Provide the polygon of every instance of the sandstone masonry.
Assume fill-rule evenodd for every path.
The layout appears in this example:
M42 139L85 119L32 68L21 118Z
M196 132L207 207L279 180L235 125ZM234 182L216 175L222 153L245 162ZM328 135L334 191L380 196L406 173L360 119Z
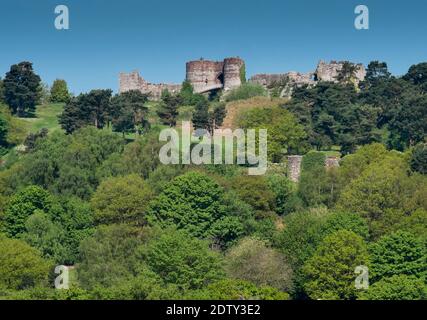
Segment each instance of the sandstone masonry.
M241 85L241 70L245 67L245 62L239 57L226 58L222 61L214 61L202 59L186 62L186 80L192 84L195 93L204 93L219 90L229 91ZM274 88L278 90L278 95L282 97L290 97L294 89L303 85L314 86L321 81L339 82L337 78L344 65L345 61L332 61L328 63L320 61L317 66L315 71L306 73L290 72L279 74L258 74L251 77L249 81L263 86L271 92ZM162 91L166 89L172 93L180 92L181 84L155 84L148 82L140 76L136 70L130 73L120 73L119 86L119 93L131 90L139 90L143 93L150 94L150 99L157 100L160 98ZM353 64L356 68L353 81L356 85L365 79L366 73L365 67L361 64Z
M222 61L212 61L200 59L201 60L191 61L186 63L186 80L192 84L195 93L203 93L221 89L225 91L228 91L241 85L241 80L240 76L241 70L245 65L243 60L237 57L227 58ZM162 91L166 89L172 93L180 92L181 84L155 84L147 82L136 70L130 73L120 73L119 80L119 91L120 93L132 90L138 90L145 94L149 94L152 100L159 100L161 96Z
M278 96L285 97L290 97L294 88L299 87L304 85L313 86L321 81L338 82L337 78L345 62L343 61L338 62L334 61L327 63L323 61L320 61L315 71L307 73L290 72L281 74L258 74L251 77L249 81L253 83L259 84L270 90L277 87L280 91ZM365 67L361 64L352 64L356 67L356 71L354 75L354 82L357 84L365 79L366 73Z

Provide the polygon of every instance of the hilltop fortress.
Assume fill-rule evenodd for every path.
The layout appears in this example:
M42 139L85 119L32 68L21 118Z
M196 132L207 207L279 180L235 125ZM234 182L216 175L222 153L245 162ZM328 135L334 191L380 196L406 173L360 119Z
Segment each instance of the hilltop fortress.
M244 73L245 63L240 57L225 58L223 61L212 61L203 59L192 61L186 63L186 80L192 84L195 93L206 93L218 90L228 91L238 87L242 84ZM279 95L283 97L291 95L294 87L305 85L314 86L320 81L325 81L338 82L337 78L344 65L344 61L332 61L328 63L320 61L315 71L307 73L292 72L277 74L256 74L247 81L264 86L268 90L275 88L279 90ZM143 93L150 94L151 99L155 100L159 99L163 90L167 90L172 93L178 93L181 88L181 84L167 84L163 83L155 84L146 81L136 70L130 73L120 73L119 80L119 93L131 90L138 90ZM353 81L357 84L365 79L366 73L365 67L361 64L352 64L355 68Z

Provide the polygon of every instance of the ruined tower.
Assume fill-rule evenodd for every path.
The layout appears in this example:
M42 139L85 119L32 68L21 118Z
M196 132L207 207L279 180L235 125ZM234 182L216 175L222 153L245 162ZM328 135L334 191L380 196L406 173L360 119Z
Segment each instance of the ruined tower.
M190 82L194 88L194 92L199 93L205 92L216 89L219 89L223 87L223 62L212 61L202 60L191 61L186 63L186 80Z
M240 77L241 69L244 65L244 61L236 56L231 58L227 58L222 61L211 61L202 59L194 61L187 62L186 67L186 80L191 83L196 93L202 93L214 90L223 89L226 91L233 89L241 85L241 79Z

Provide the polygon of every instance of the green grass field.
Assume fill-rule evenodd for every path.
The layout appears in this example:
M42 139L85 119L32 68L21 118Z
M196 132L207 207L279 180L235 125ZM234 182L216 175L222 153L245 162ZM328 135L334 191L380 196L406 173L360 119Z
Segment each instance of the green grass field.
M36 111L36 116L33 118L21 118L27 125L27 133L34 133L39 131L43 128L45 128L52 132L56 130L60 130L60 126L58 122L58 117L62 112L65 104L49 104L37 106Z

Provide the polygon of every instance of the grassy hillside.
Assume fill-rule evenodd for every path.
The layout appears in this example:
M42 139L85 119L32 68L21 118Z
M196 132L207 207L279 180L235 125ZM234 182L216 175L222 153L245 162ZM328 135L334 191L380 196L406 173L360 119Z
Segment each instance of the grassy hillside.
M65 104L48 104L46 105L37 106L36 113L34 118L21 118L21 120L25 122L26 126L27 133L34 133L38 131L43 128L47 128L51 132L56 130L60 130L60 126L58 122L58 117L62 112Z

